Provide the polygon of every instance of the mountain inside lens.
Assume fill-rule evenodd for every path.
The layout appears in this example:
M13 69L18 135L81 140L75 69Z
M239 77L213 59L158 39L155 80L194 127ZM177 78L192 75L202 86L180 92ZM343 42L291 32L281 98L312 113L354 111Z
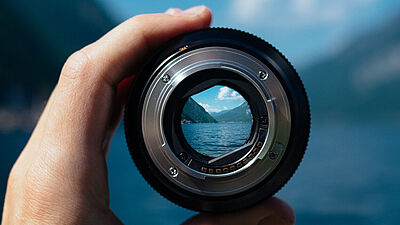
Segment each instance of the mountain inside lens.
M242 95L237 91L229 87L220 85L216 85L212 87L189 97L183 108L181 116L181 123L182 131L187 142L194 150L203 155L213 158L222 156L239 149L247 143L251 132L253 121L252 113L248 103Z

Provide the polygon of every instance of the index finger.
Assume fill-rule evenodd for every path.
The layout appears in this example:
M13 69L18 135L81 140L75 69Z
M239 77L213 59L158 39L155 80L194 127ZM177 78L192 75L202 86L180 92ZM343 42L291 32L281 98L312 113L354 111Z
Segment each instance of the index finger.
M80 50L78 54L83 53L87 60L96 64L96 74L107 74L104 78L113 85L117 85L126 76L131 75L147 54L163 43L177 35L193 30L204 28L209 26L211 21L211 13L209 9L204 6L197 6L185 11L169 10L170 14L145 14L136 16L124 22L109 32L100 39L92 44ZM70 74L68 68L64 68L62 72L62 76L73 77L77 74ZM70 64L67 62L66 67ZM79 57L79 61L83 60ZM170 15L173 13L177 15Z

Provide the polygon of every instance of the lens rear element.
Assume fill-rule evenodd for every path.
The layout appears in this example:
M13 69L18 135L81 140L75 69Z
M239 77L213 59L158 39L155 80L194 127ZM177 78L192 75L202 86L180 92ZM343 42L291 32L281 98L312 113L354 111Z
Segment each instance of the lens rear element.
M237 91L226 86L217 85L194 95L188 98L183 108L181 115L181 125L184 136L189 145L200 154L213 158L228 154L238 149L248 142L250 135L253 121L251 110L249 105L242 95Z

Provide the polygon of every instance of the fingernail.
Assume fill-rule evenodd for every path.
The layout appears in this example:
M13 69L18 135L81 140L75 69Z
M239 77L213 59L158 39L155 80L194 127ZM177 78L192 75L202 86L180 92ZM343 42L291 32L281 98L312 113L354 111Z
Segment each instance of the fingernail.
M197 6L187 9L183 11L180 10L175 8L168 9L166 12L166 14L177 16L195 16L200 14L208 7L206 7L202 5L201 6Z
M205 9L206 11L206 7L202 5L201 6L197 6L187 9L181 12L187 16L193 16L201 14Z
M165 10L165 14L172 15L176 15L180 13L181 11L182 13L182 10L178 8L169 8L166 12Z

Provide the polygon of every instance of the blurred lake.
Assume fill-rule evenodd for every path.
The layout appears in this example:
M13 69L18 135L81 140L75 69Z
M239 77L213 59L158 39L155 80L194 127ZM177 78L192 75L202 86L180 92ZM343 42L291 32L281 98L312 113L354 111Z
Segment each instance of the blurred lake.
M247 140L250 134L252 123L189 123L185 124L182 124L182 130L185 137L187 141L191 146L195 150L202 154L213 157L217 157L242 146Z
M398 145L400 123L378 122L364 123L338 122L320 122L313 125L308 149L300 167L290 181L277 195L292 205L296 212L298 225L320 224L325 225L354 225L375 224L379 225L396 224L400 221L400 168L398 164L400 153ZM127 150L123 129L118 129L112 143L108 159L109 180L111 199L111 207L125 224L155 224L159 225L178 224L196 213L177 206L163 198L146 183L137 170ZM15 132L0 135L0 143L2 143L2 151L7 151L0 160L1 170L1 197L4 195L7 172L23 147L29 136L27 133Z

